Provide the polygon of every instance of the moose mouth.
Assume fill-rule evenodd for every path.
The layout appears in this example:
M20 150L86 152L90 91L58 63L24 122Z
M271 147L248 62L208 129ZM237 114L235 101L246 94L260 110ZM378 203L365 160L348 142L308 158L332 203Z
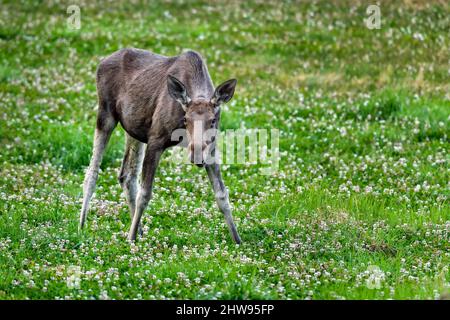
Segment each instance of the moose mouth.
M196 165L198 167L204 167L207 163L207 149L205 149L209 147L208 145L203 151L202 149L201 155L198 151L196 155L194 155L194 151L190 152L188 156L189 159L191 163Z
M191 163L196 165L197 167L201 168L205 166L205 160L203 160L200 162L191 161Z

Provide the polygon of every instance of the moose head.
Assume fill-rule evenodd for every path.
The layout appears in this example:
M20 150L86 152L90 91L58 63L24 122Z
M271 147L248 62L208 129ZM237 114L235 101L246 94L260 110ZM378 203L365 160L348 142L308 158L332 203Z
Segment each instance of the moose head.
M237 79L231 79L224 82L217 87L211 97L199 97L191 99L185 85L179 80L173 76L169 75L167 79L168 91L171 97L177 101L185 112L184 118L184 122L187 132L188 145L187 147L189 160L198 166L202 166L209 161L215 148L216 135L220 118L220 105L229 102L233 96L237 82Z

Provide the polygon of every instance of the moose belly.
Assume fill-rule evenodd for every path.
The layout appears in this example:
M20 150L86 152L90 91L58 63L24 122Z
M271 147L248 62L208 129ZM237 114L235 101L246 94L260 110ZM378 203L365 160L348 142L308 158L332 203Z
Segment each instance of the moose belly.
M152 120L153 108L149 108L142 104L136 104L129 101L129 99L125 99L118 102L116 112L117 110L118 119L125 131L132 137L141 142L147 143L148 139L148 134L152 124Z
M139 141L143 143L147 143L148 139L148 134L149 128L151 125L151 123L147 125L146 121L137 119L131 122L128 120L121 118L119 120L123 128L130 136Z

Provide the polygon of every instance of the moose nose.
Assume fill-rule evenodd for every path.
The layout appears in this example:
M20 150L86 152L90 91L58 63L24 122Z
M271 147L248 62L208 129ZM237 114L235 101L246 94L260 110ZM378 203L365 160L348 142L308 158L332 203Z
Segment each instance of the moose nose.
M195 155L193 154L195 153L191 153L190 159L191 163L197 165L199 167L203 167L205 163L205 162L202 157L202 155L199 155L199 159L196 159Z
M191 163L196 164L196 165L201 167L202 166L206 163L205 162L203 158L203 151L205 150L206 146L206 144L204 143L202 144L191 144L190 149L190 159Z

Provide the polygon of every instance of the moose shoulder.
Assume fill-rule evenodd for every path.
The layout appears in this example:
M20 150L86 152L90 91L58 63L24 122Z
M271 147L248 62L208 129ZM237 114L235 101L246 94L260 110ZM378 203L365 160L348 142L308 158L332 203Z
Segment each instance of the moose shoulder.
M102 157L112 132L119 121L126 132L126 141L125 152L119 176L119 181L123 189L130 209L131 225L128 238L134 241L138 232L143 233L140 224L141 217L151 198L153 181L160 158L165 149L177 143L172 140L172 133L178 129L187 129L187 149L191 162L206 169L209 178L215 194L217 203L224 216L234 241L240 244L240 238L232 218L227 189L223 183L218 164L207 160L215 150L215 138L200 133L211 129L218 130L220 115L220 105L229 101L233 96L236 84L236 79L226 81L214 89L208 70L200 54L193 51L188 51L176 57L167 57L138 49L124 49L110 55L101 62L97 71L98 113L94 141L93 153L83 186L83 201L80 217L80 230L84 226L90 202L95 186ZM138 178L142 171L142 178L138 187Z

